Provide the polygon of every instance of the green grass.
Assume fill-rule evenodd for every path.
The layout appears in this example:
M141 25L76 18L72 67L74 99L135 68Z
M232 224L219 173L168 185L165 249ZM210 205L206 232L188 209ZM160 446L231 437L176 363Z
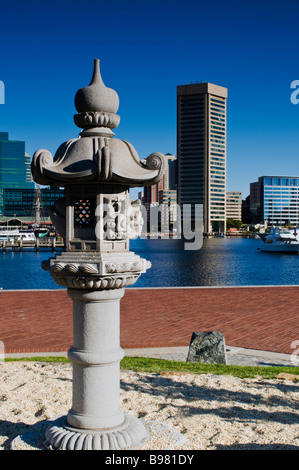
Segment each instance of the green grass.
M121 362L120 367L124 370L132 370L138 372L146 372L159 374L162 373L182 372L186 373L203 374L229 375L242 378L247 378L258 377L271 379L276 377L280 373L286 373L294 375L298 375L299 382L299 367L269 366L262 367L250 366L244 366L215 364L193 363L186 362L172 361L160 359L139 357L129 357L125 356ZM6 358L5 361L27 361L44 362L57 363L62 362L66 363L71 361L65 357L49 357L16 358Z
M260 367L217 364L192 363L186 362L172 361L150 358L124 357L121 363L121 368L133 370L139 372L163 373L164 372L182 372L200 374L230 375L242 378L247 378L259 376L266 378L275 378L280 373L286 373L298 375L298 382L299 380L299 368L294 367L272 366Z
M59 356L55 356L43 357L36 356L32 357L23 357L13 358L5 357L4 362L40 362L59 363L70 363L70 360L66 357Z

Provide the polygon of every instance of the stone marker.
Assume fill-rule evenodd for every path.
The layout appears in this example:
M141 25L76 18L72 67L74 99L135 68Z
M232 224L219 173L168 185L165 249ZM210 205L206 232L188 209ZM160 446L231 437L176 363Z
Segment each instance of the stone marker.
M202 332L193 332L191 339L187 358L187 362L215 363L219 363L226 364L226 352L224 335L217 331L204 331Z

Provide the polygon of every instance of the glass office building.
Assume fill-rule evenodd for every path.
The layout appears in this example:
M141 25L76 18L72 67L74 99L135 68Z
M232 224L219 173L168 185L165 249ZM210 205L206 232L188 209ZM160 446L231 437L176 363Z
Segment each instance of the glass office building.
M178 202L181 207L185 204L202 204L204 216L204 231L209 232L220 229L225 232L226 220L226 112L227 89L210 83L200 83L196 84L177 86L177 148L178 170Z
M263 176L258 179L260 184L261 198L261 206L262 222L265 222L269 225L281 226L288 225L299 226L299 177L291 176Z
M32 221L35 217L36 189L24 189L14 188L9 189L7 188L3 190L3 208L2 212L4 217L26 217ZM44 219L50 217L50 212L54 207L57 200L64 197L64 190L60 188L51 187L47 188L41 188L40 193L41 215Z
M25 141L15 141L9 140L9 136L8 132L0 132L0 214L3 214L3 195L4 189L12 189L16 188L23 189L34 189L34 184L31 180L30 161L30 156L25 151Z

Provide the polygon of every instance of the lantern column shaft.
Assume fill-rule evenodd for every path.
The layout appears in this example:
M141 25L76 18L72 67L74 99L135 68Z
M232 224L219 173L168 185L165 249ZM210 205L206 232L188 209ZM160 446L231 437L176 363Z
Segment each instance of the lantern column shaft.
M67 355L73 364L73 399L72 408L67 415L67 422L69 426L84 429L97 429L110 428L121 425L124 421L124 415L120 407L120 378L119 367L120 361L123 357L123 351L120 345L120 300L124 294L124 289L101 291L85 291L74 289L68 289L68 293L73 301L73 320L74 342Z

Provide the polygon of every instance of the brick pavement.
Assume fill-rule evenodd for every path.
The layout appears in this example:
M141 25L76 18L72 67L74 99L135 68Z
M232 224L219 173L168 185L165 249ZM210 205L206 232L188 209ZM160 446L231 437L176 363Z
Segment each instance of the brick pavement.
M121 302L121 328L120 339L122 348L168 347L173 346L188 346L193 331L216 330L220 331L225 335L226 345L290 354L294 352L291 348L292 341L299 340L299 289L295 286L276 286L271 287L178 288L148 289L128 288ZM67 351L72 344L72 304L65 290L57 290L29 291L0 291L0 339L4 344L6 353L47 352Z

